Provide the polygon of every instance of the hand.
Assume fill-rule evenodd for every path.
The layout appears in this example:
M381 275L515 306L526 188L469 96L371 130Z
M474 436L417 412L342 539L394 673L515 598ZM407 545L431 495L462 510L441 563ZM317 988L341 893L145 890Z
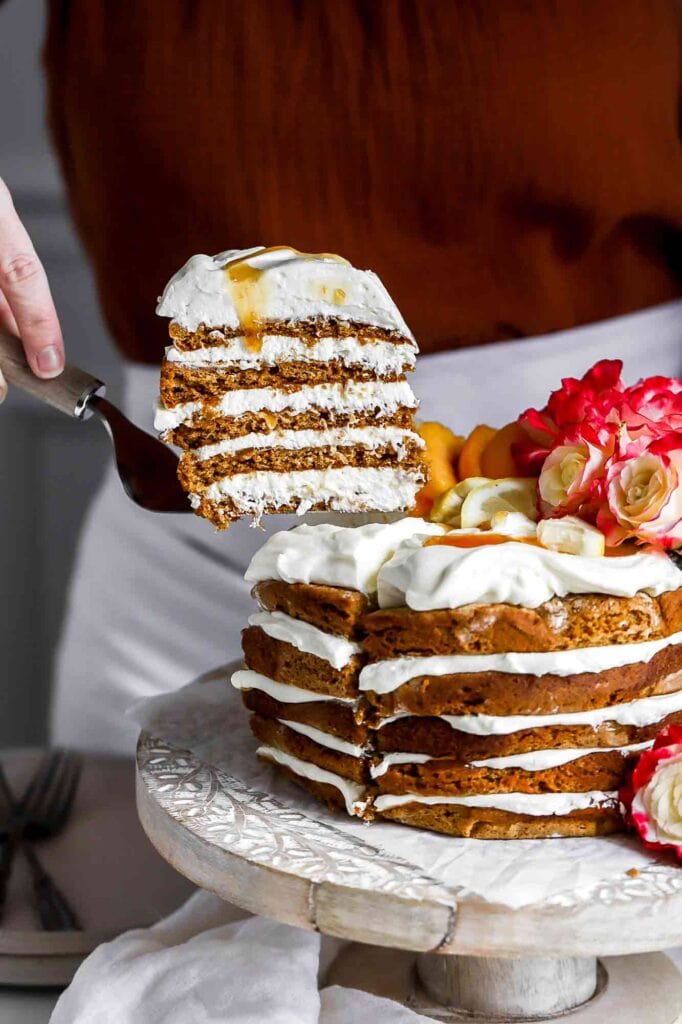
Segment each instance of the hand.
M14 207L10 193L4 182L0 178L0 326L21 338L29 365L37 377L46 379L58 376L64 367L64 349L61 331L45 271L35 251L29 236ZM0 403L5 397L8 388L0 370Z

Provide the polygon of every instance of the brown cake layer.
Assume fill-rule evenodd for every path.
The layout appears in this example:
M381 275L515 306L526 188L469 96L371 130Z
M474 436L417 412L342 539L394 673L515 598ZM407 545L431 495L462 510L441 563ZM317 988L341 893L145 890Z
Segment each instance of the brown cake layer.
M358 697L357 679L362 662L360 655L353 656L349 664L337 670L328 662L310 653L297 650L293 645L270 637L259 626L250 626L242 632L242 647L246 664L251 669L279 682L296 686L313 692L342 697Z
M575 595L552 599L534 610L505 604L471 604L457 609L419 612L406 608L378 610L367 616L364 624L367 634L364 647L372 661L412 655L486 654L500 652L550 652L584 647L648 641L667 636L682 630L682 589L654 597L641 592L632 598L595 595Z
M414 715L469 714L511 715L544 714L590 710L682 689L682 643L662 649L648 662L621 666L596 673L583 673L569 676L516 674L496 671L435 676L419 676L386 694L364 693L368 701L384 718L404 711Z
M300 703L286 703L277 701L262 691L253 689L242 691L242 701L247 708L261 717L299 722L355 744L370 745L370 732L367 726L362 720L362 710L350 705L327 701L315 701Z
M413 409L403 407L393 413L340 413L330 410L312 407L303 414L285 410L275 414L266 410L247 413L237 417L221 415L215 406L207 405L189 421L164 434L164 439L182 449L192 449L228 438L240 437L252 433L268 433L275 430L325 430L347 426L354 428L372 426L382 427L391 426L403 429L413 429Z
M311 624L328 633L356 639L361 635L360 621L370 606L369 598L358 591L323 585L298 583L290 584L273 579L255 584L252 594L262 608L271 611L278 611Z
M309 385L372 381L393 382L405 379L404 375L393 373L380 376L375 369L358 366L348 366L338 361L330 361L323 363L285 362L245 369L229 369L218 367L195 367L165 361L161 368L160 391L163 402L166 408L193 401L217 400L227 392L245 389L275 388L289 393Z
M260 742L289 754L340 776L362 784L368 780L368 760L355 757L326 747L274 720L254 714L250 719L251 730Z
M255 320L251 325L251 330L263 335L279 335L298 338L312 345L323 337L345 338L352 337L363 343L370 344L377 341L387 341L396 344L414 344L410 339L396 331L355 321L323 317L315 317L296 321L276 320ZM233 338L243 336L245 331L241 327L235 328L219 325L212 326L200 324L196 331L189 332L174 320L169 323L169 334L176 347L181 350L191 351L204 347L214 347L221 344L221 338ZM252 343L254 351L258 352L258 339L257 334Z
M399 458L401 468L421 473L422 459L422 448L418 441L407 440L399 457L394 445L389 444L371 448L358 445L317 447L298 449L289 449L284 447L244 449L236 453L220 455L201 461L186 452L181 458L178 469L178 476L183 487L191 493L198 493L219 479L241 473L260 471L280 472L284 473L306 470L321 470L351 466L369 468L394 467Z
M375 816L424 829L459 837L483 839L519 839L602 835L622 831L624 827L618 808L593 808L574 811L566 815L538 816L522 815L493 808L473 808L454 805L428 805L410 803L381 812L374 811Z
M520 730L510 734L481 736L455 730L443 719L424 717L406 717L382 726L375 734L374 742L378 752L412 752L454 758L462 762L537 750L580 747L623 746L653 740L661 729L670 724L682 724L682 710L669 715L650 725L643 727L621 725L612 721L603 723L595 729L590 726L546 726Z
M531 771L516 767L495 768L467 766L460 761L449 759L439 759L421 764L396 764L374 780L375 785L381 793L397 795L410 793L447 796L500 793L527 793L617 791L625 781L628 771L637 759L637 754L624 755L612 750L585 756L553 768Z

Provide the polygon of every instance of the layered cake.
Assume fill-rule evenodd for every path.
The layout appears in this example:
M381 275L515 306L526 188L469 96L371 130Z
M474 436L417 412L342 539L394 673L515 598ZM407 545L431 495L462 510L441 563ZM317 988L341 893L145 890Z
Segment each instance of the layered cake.
M550 538L557 533L504 506L496 512L489 495L478 503L494 521L467 528L408 517L389 524L351 527L305 525L273 536L255 556L246 575L259 606L243 635L244 664L231 681L241 690L259 746L257 754L329 804L369 819L383 818L448 834L490 839L605 834L622 828L618 791L631 764L665 724L682 722L682 572L663 550L652 547L593 553L589 525L587 554L552 549Z
M161 369L161 396L155 424L164 440L182 449L178 475L195 511L221 529L244 514L258 518L267 512L394 512L410 508L424 479L422 441L412 425L416 401L405 374L413 368L417 349L411 333L379 278L334 255L306 255L288 247L259 248L193 256L169 282L158 304L157 313L170 319L170 344Z

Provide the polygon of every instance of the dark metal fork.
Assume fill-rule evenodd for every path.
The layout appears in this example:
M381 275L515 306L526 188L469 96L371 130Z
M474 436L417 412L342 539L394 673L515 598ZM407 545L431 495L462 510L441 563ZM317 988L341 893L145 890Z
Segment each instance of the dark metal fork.
M80 757L57 749L44 758L18 803L15 802L4 771L0 764L0 794L8 809L8 813L0 828L0 908L4 903L14 855L20 846L30 867L37 907L43 927L48 931L80 929L80 925L66 898L42 865L29 841L53 836L62 830L71 812L78 785L82 764Z

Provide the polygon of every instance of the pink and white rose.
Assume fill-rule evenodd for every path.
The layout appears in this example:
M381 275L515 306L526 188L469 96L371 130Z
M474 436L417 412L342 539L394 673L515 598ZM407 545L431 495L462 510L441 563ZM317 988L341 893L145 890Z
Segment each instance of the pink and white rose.
M551 515L559 511L570 514L592 503L599 490L607 462L613 453L613 436L607 433L607 444L599 444L596 435L591 439L585 435L578 435L572 440L553 448L543 463L538 482L539 492L544 511Z
M606 506L598 511L597 524L605 534L608 544L616 544L630 538L671 548L682 544L682 434L671 433L653 441L643 449L636 442L627 449L625 457L608 465L605 485Z
M621 791L620 797L625 813L625 822L638 832L647 847L654 849L673 849L682 860L682 726L672 725L665 728L657 737L652 748L641 754L628 782Z

